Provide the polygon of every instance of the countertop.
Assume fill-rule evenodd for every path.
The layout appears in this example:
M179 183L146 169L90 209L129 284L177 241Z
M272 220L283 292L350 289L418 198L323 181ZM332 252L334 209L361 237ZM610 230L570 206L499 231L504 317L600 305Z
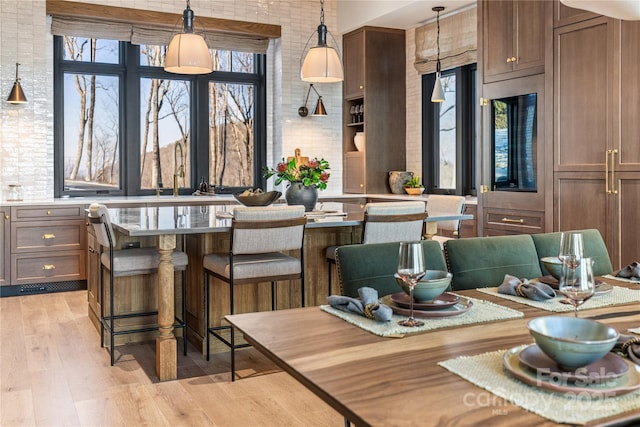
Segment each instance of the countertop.
M171 195L129 196L94 197L90 196L82 197L70 197L16 201L0 201L0 206L7 207L54 205L88 205L95 201L105 204L116 204L120 206L145 204L149 206L158 205L196 205L219 204L232 204L237 203L232 194L217 194L204 196L182 195L175 197ZM324 194L320 191L319 202L328 201L367 199L404 200L428 200L428 194L415 196L392 194ZM466 196L466 203L470 205L477 205L477 198L472 196ZM280 200L285 200L283 196Z

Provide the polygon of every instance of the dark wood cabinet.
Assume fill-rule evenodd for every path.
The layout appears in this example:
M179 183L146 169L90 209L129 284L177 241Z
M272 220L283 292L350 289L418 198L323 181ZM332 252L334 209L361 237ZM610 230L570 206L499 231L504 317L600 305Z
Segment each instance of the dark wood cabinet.
M7 285L10 283L10 272L9 268L10 264L10 207L0 207L0 286Z
M101 309L100 278L100 246L97 240L93 226L89 225L87 228L87 245L86 266L87 288L88 310L88 315L95 327L99 329L100 325Z
M405 169L406 120L405 107L405 32L401 30L375 27L364 27L343 35L343 53L345 72L343 87L343 190L347 193L388 193L388 171ZM365 134L365 142L363 151L357 151L354 142L354 137L358 131Z
M482 21L483 74L485 83L540 73L545 73L545 38L546 30L551 28L550 24L551 2L547 1L525 0L485 0L480 2Z
M554 34L555 43L554 76L554 108L556 120L554 124L554 151L556 155L554 162L554 228L560 230L580 228L598 228L603 236L610 252L614 268L619 268L637 260L640 249L640 242L635 231L640 218L637 208L640 204L640 124L638 120L640 112L640 47L637 42L640 38L640 22L598 17L588 20L556 28Z

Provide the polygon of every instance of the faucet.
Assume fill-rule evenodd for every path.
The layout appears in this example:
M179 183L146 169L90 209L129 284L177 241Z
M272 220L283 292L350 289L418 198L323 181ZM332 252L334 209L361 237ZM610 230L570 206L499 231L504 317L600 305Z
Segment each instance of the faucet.
M173 196L176 197L178 196L178 178L185 178L184 163L184 155L181 143L177 141L174 150L174 169ZM180 152L180 159L181 161L178 167L178 148Z

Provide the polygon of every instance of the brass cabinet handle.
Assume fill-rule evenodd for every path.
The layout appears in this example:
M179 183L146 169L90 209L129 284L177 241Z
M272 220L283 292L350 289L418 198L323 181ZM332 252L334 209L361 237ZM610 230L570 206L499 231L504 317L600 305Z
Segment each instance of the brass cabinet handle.
M502 222L507 223L511 223L524 224L524 219L512 219L504 217L504 218L501 219Z
M611 194L611 190L609 188L609 154L610 154L612 150L606 150L605 157L605 190L607 194Z
M508 63L512 62L511 56L510 58L509 56L506 60L507 64Z
M618 192L615 188L615 156L618 152L618 150L617 149L613 149L612 151L611 149L611 190L612 194L618 194Z
M47 215L51 215L51 211L49 209L47 212Z
M360 90L364 89L364 85L360 85L359 88Z
M51 239L55 239L55 234L51 233L45 233L42 237L42 239L46 239L44 240Z
M5 219L8 220L10 219L10 217L7 213L7 215L5 215Z
M55 265L51 264L45 264L42 269L45 270L55 270Z

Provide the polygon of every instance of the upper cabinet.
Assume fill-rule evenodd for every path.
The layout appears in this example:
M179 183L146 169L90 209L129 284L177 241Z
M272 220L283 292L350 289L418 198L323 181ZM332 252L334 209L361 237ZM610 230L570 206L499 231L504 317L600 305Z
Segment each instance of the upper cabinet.
M542 73L545 71L545 38L550 22L547 18L551 13L552 2L532 0L508 0L502 1L488 0L481 0L480 4L482 17L483 47L483 74L485 83Z
M343 35L343 59L345 70L345 78L343 85L343 189L344 193L389 193L388 181L389 171L406 169L405 152L406 141L405 86L405 34L403 30L375 27L364 27ZM358 150L354 141L356 133L365 140Z
M344 66L346 75L343 84L343 90L344 98L350 99L362 97L364 93L365 75L365 62L366 58L364 52L364 39L365 31L357 31L343 38Z

